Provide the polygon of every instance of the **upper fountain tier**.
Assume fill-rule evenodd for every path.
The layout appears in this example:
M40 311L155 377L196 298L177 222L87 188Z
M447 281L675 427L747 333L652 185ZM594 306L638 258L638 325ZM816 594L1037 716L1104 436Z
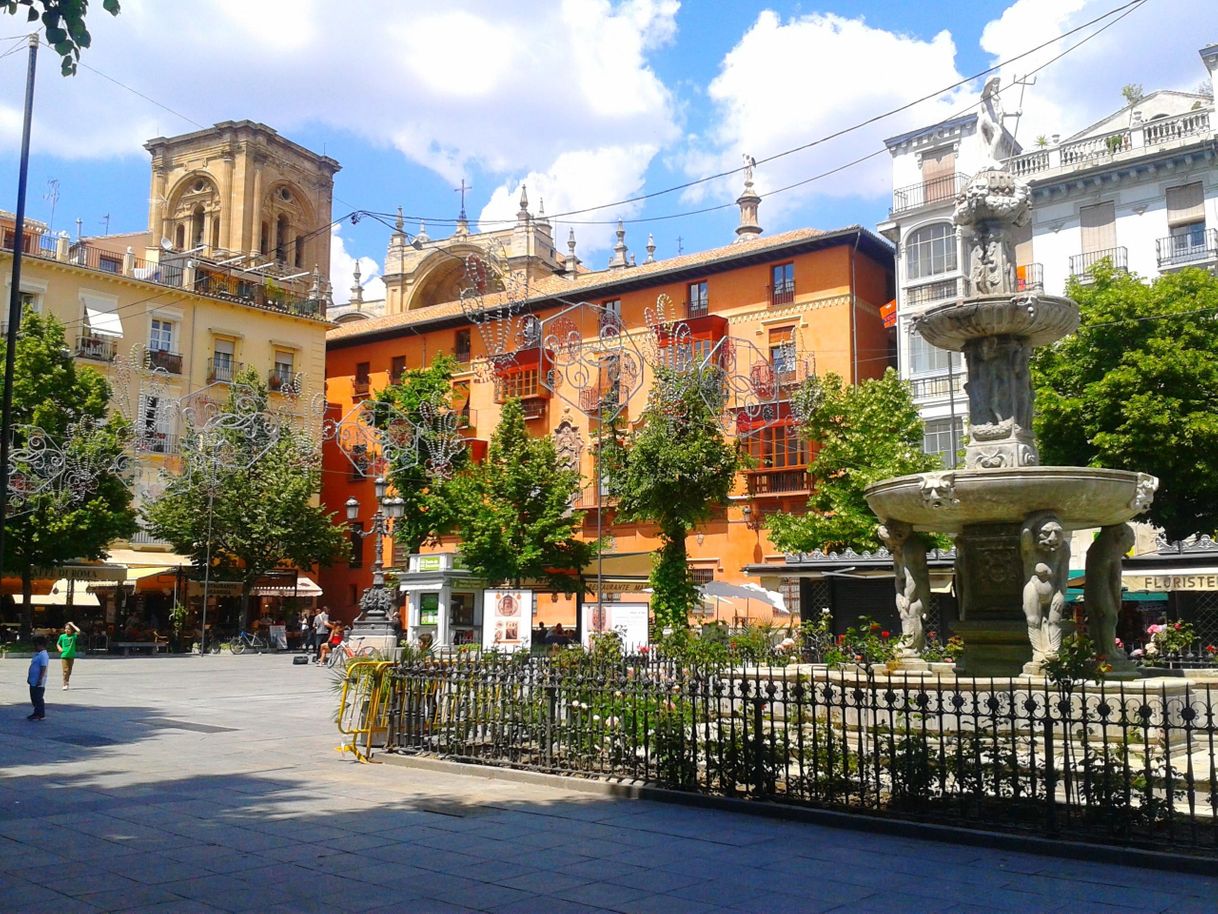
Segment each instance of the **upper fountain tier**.
M1051 343L1076 330L1079 324L1079 312L1076 304L1070 299L1036 293L1020 293L1015 296L1004 294L973 298L936 307L920 317L917 323L918 332L932 345L945 350L964 351L970 341L990 337L1009 337L1020 339L1033 348Z

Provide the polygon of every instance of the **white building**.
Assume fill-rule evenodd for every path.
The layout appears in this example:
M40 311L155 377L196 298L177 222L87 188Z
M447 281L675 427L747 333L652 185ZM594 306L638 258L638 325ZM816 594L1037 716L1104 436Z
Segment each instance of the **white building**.
M1041 140L1027 153L1003 130L1011 170L1031 186L1033 219L1016 246L1018 283L1060 295L1071 276L1085 281L1096 263L1105 262L1147 278L1187 266L1218 266L1218 136L1213 89L1218 69L1218 44L1199 51L1209 77L1209 94L1160 90L1144 96L1074 135ZM955 194L986 161L987 144L980 137L981 116L971 114L887 140L893 163L894 196L890 218L879 230L898 245L898 363L901 376L910 380L926 428L925 449L943 454L949 465L966 419L967 399L961 388L962 363L908 332L912 318L922 311L965 294L962 244L951 223Z

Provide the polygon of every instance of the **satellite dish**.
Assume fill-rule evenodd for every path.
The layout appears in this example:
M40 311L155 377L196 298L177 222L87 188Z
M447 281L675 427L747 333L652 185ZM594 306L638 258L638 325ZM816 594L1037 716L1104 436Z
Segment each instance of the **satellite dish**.
M173 250L173 244L171 240L167 237L163 236L160 242L160 246L162 250L168 252Z

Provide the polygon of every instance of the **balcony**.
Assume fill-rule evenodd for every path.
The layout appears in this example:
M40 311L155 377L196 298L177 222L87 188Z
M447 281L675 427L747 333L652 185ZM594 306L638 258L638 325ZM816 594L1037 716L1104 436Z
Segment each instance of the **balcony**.
M769 296L771 306L779 306L793 304L795 296L795 284L794 280L789 280L775 285L768 286Z
M353 387L353 395L357 397L367 397L370 392L370 376L355 376L352 383Z
M611 420L621 415L624 419L625 405L622 401L622 395L618 385L610 385L603 388L598 384L590 388L580 391L579 398L580 409L591 417Z
M1092 271L1095 266L1103 262L1108 262L1112 269L1125 272L1128 268L1127 249L1122 246L1113 248L1071 256L1069 262L1071 276L1082 282L1090 282L1092 278Z
M1016 292L1039 291L1044 291L1043 268L1041 264L1034 263L1016 266Z
M749 497L760 497L808 493L810 489L809 478L805 467L746 471Z
M686 319L691 320L706 317L709 313L709 301L706 297L698 300L687 301L684 306Z
M941 280L905 289L905 304L909 306L918 306L953 300L960 297L960 284L958 279Z
M104 362L110 362L114 360L117 354L117 338L104 335L83 335L76 340L75 355L80 358Z
M964 384L966 377L964 370L960 370L950 375L946 374L927 377L914 378L909 381L913 398L917 402L942 399L950 399L953 395L958 398L964 399Z
M894 190L892 207L889 215L895 215L928 206L951 202L965 186L970 178L967 174L953 173L924 180L913 185Z
M222 359L210 358L208 362L207 383L231 383L236 374L240 372L243 367L242 363L235 362L230 359Z
M1036 149L1013 157L1007 165L1015 175L1025 179L1038 174L1060 170L1082 169L1117 159L1133 158L1142 153L1164 145L1193 143L1211 133L1211 110L1196 110L1172 117L1162 118L1133 125L1127 129L1065 143L1052 147Z
M1218 259L1218 229L1209 229L1204 231L1170 236L1159 239L1156 243L1158 266L1161 270L1180 267L1208 265Z
M148 366L155 370L162 370L170 374L182 375L182 362L183 358L181 354L162 349L148 349L147 354Z
M526 397L521 400L521 406L523 414L523 418L527 421L537 420L545 417L547 411L548 401L545 397L533 396L531 397Z
M157 455L168 455L177 453L178 445L177 437L167 432L150 429L143 429L135 438L135 448L139 453Z

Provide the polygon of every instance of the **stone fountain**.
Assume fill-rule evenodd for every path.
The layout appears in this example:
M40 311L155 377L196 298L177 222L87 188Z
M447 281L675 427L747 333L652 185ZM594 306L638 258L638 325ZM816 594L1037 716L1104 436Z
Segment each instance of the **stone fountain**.
M956 628L966 645L956 670L962 675L995 676L1038 673L1044 661L1055 654L1070 623L1065 596L1070 567L1070 532L1076 529L1103 528L1088 551L1086 605L1092 639L1114 667L1112 677L1137 675L1114 643L1116 618L1120 608L1120 560L1132 537L1126 522L1149 508L1158 484L1156 477L1136 472L1089 468L1041 466L1032 425L1034 403L1028 364L1033 348L1054 342L1077 329L1080 314L1073 300L1017 288L1012 234L1029 216L1029 188L997 164L977 174L957 198L954 218L967 240L969 256L966 298L928 310L913 328L935 347L965 353L970 420L964 468L885 479L866 489L867 502L881 521L880 534L893 549L898 609L902 616L905 655L921 642L921 609L928 593L924 541L910 532L939 532L951 535L957 544L956 578L961 620Z

